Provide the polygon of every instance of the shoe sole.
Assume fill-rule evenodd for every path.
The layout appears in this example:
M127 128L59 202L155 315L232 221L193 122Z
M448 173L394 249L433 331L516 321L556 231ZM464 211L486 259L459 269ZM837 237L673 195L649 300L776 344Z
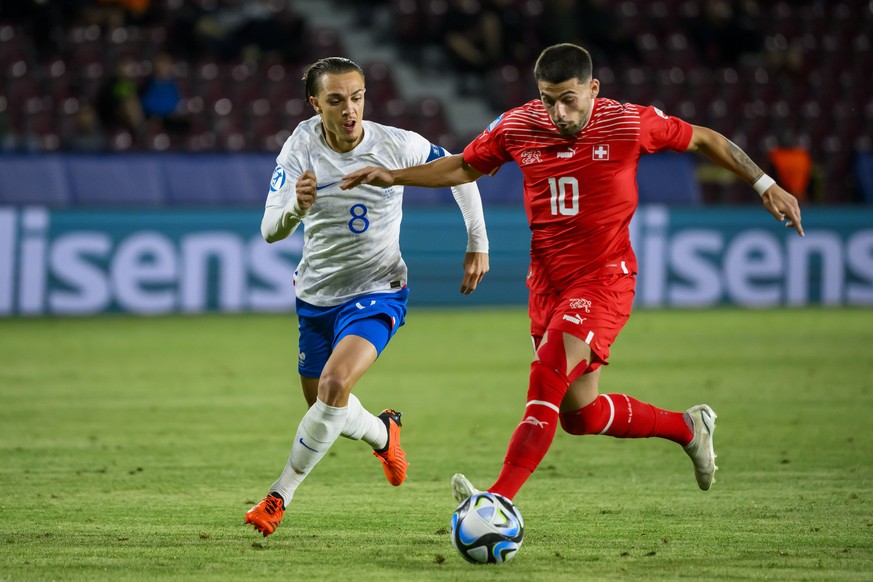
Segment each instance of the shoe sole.
M456 501L460 503L464 501L476 493L478 493L478 490L474 488L468 479L462 474L454 474L451 480L452 494Z
M246 514L244 520L244 524L250 525L265 537L269 536L276 531L281 523L284 511L279 516L275 523L269 518L266 510L257 511L263 502L251 508Z
M708 456L711 459L712 471L707 473L700 473L695 463L695 475L698 485L701 490L708 491L715 482L715 474L718 469L715 463L716 455L714 451L714 431L716 427L716 422L717 414L707 405L701 405L700 410L700 417L706 430L708 438L704 444L707 448ZM700 432L703 436L703 431Z
M270 530L270 525L258 522L251 520L247 517L245 523L251 526L265 537L270 535L275 532L278 527L278 524Z

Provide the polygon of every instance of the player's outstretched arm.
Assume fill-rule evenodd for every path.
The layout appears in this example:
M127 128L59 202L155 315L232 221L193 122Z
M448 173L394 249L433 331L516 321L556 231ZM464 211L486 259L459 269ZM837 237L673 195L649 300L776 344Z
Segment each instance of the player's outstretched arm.
M395 185L395 179L392 172L384 168L375 166L367 166L344 176L340 185L340 189L345 190L351 189L363 184L367 184L379 187L389 187Z
M742 149L719 133L703 126L693 126L692 137L687 150L704 155L718 165L731 171L740 177L755 189L762 198L765 209L779 221L787 221L785 226L794 228L800 236L804 236L799 205L796 198L778 185L757 166Z
M471 294L475 289L489 269L488 254L489 246L482 202L479 190L474 182L451 187L452 194L463 216L468 239L464 262L464 272L460 292L465 295Z
M428 163L403 169L391 170L372 166L364 167L349 174L344 177L340 188L344 190L350 189L362 184L369 184L381 187L387 187L395 185L429 187L434 188L455 186L473 181L484 175L465 162L460 154L443 157Z

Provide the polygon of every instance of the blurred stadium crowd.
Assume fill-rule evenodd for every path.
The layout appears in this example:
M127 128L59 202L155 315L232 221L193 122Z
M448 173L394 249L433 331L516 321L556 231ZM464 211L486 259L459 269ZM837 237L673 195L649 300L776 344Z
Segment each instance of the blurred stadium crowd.
M603 97L657 106L692 123L708 125L730 137L758 161L780 163L779 152L787 153L788 166L801 170L796 193L811 203L850 203L862 200L852 170L858 153L873 150L873 0L726 1L656 0L646 2L587 0L333 0L334 9L353 13L359 29L369 31L423 74L450 74L458 79L458 97L483 99L496 114L537 96L530 71L540 49L555 42L578 42L592 51ZM348 52L343 29L313 25L293 0L24 0L0 3L0 152L277 151L298 122L312 115L299 80L305 65L329 54L356 57ZM360 62L367 74L368 118L414 130L458 152L481 128L457 128L440 97L405 99L388 62ZM748 189L711 168L701 172L706 202L748 202ZM804 158L813 162L803 173Z

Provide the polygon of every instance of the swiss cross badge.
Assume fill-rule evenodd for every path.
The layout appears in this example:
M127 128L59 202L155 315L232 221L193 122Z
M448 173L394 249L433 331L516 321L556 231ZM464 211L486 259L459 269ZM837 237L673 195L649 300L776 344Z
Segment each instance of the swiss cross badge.
M592 148L592 160L609 160L609 144L600 144L602 145L597 145Z

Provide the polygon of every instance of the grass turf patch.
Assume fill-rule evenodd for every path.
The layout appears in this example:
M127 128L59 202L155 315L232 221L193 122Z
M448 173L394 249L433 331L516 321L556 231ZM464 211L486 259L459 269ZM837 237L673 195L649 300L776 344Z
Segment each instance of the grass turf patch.
M873 428L865 417L873 407L873 310L770 310L637 311L619 338L601 382L603 392L625 392L665 408L681 410L700 402L709 402L719 415L715 440L720 470L710 493L697 491L690 462L677 445L661 440L626 440L559 433L543 464L515 500L526 520L525 542L517 558L503 567L474 567L459 558L447 537L453 506L447 482L452 473L462 471L483 488L496 478L510 433L522 415L531 352L524 309L412 311L407 324L354 391L372 412L391 406L404 412L403 442L411 464L406 484L391 488L365 444L340 440L302 485L276 534L264 539L242 525L243 515L280 473L304 407L296 375L296 322L292 316L222 316L143 318L0 320L0 579L131 580L157 579L352 580L578 579L867 579L873 568Z

